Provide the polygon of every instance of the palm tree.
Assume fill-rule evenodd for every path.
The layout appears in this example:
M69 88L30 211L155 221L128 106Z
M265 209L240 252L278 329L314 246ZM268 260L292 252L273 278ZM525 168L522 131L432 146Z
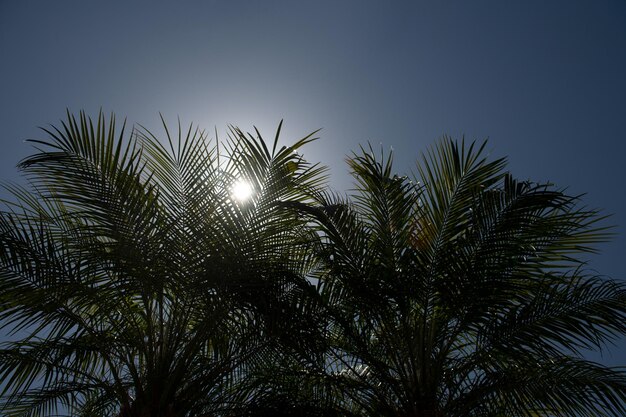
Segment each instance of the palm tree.
M232 127L226 143L212 142L194 128L171 135L165 123L166 145L144 128L117 135L113 116L108 124L100 113L95 123L81 113L79 120L70 115L60 128L47 130L50 139L35 143L42 149L21 163L30 188L8 187L15 197L0 216L0 324L14 335L0 349L1 413L13 416L51 415L57 408L72 415L129 417L309 415L456 417L467 416L573 416L622 415L626 412L626 377L623 372L586 361L581 355L626 332L626 289L623 284L587 273L580 258L608 235L597 212L579 207L578 199L550 186L516 181L504 171L505 161L484 159L484 145L467 147L444 138L417 166L423 184L393 174L392 157L377 159L369 149L349 160L358 187L351 200L333 196L323 189L323 168L309 164L295 152L312 139L310 135L288 147L278 148L279 127L270 150L258 131L256 138Z
M165 145L144 128L134 129L129 139L116 131L114 116L107 122L101 113L95 122L81 113L78 120L70 114L60 128L48 129L49 139L35 142L40 151L20 163L30 188L8 187L15 198L0 215L0 324L13 338L0 349L0 376L3 399L0 414L14 416L42 416L64 411L73 416L165 417L223 415L238 413L255 392L240 388L277 349L275 342L294 332L305 338L310 316L289 323L283 316L313 287L305 278L313 260L307 248L312 233L301 216L283 209L276 201L306 203L308 193L323 182L323 168L306 163L295 151L313 139L310 135L287 147L277 148L280 125L270 152L264 140L231 127L226 143L210 142L203 132L191 127L171 135L165 124ZM239 185L252 192L252 196L233 196L233 189Z
M505 159L486 160L483 145L458 143L444 137L417 165L422 183L393 174L392 156L377 158L371 148L353 156L348 162L356 181L356 189L350 200L321 194L316 208L300 205L299 209L317 223L323 243L319 251L318 304L322 307L329 347L327 376L342 384L344 396L340 405L347 412L368 416L444 417L499 416L621 416L626 414L626 373L583 359L585 351L600 348L626 331L626 287L621 283L587 273L582 257L608 236L597 211L579 207L579 199L549 185L517 181L504 171Z

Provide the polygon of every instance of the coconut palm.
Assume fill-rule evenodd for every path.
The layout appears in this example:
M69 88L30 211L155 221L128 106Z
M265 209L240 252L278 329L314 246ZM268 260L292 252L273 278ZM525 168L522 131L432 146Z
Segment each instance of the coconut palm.
M343 385L342 407L348 412L369 416L454 417L487 416L621 416L626 414L626 373L583 359L584 352L602 347L626 331L626 287L621 283L586 272L582 256L593 251L593 245L608 237L597 211L580 207L579 200L552 186L517 181L505 172L505 159L487 160L482 146L443 139L418 163L418 178L394 175L391 155L376 157L370 147L348 160L357 184L351 199L320 195L318 208L299 206L317 223L323 242L319 255L323 265L317 273L320 305L324 306L329 347L327 375Z
M204 133L192 127L170 134L164 122L166 139L162 142L144 128L134 129L129 137L117 132L113 115L108 123L101 113L95 122L81 113L79 118L69 115L59 128L46 129L49 139L34 142L40 151L20 163L30 187L7 186L14 196L0 216L0 317L3 331L12 335L0 351L0 377L3 395L0 414L14 416L40 416L63 412L77 416L184 416L227 415L239 412L255 392L236 388L276 352L276 340L290 340L284 335L296 333L304 340L309 316L288 322L284 316L312 286L304 277L313 261L306 248L311 232L303 219L275 204L277 200L305 203L310 189L318 187L323 179L323 168L306 163L295 151L312 139L310 135L287 147L278 148L279 125L271 152L260 135L253 137L232 126L227 142L208 141ZM235 187L243 187L251 196L233 196Z

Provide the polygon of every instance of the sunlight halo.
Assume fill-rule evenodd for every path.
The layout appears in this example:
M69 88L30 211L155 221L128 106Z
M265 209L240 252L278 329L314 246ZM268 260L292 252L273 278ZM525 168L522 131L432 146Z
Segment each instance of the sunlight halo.
M234 199L240 202L243 202L249 199L252 195L253 189L250 183L244 180L238 180L231 189L231 193Z

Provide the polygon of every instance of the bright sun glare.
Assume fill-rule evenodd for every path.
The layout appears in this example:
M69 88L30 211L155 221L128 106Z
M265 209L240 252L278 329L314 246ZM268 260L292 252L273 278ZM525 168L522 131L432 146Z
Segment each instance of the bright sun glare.
M251 197L253 190L251 185L247 182L243 180L238 180L233 186L231 190L233 197L237 200L241 202L245 201Z

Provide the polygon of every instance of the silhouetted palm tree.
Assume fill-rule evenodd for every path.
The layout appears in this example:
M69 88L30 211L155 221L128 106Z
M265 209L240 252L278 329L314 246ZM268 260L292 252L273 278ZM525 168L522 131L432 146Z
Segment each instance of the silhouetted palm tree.
M457 417L484 416L623 416L626 411L626 373L584 360L582 352L599 348L626 331L626 288L622 283L587 274L580 257L607 236L596 211L579 207L578 199L548 185L516 181L504 171L505 160L486 161L483 146L459 144L446 138L424 157L417 169L423 184L393 174L391 156L376 158L371 148L348 160L356 181L356 189L350 200L320 195L318 208L299 207L317 222L323 242L320 257L324 265L316 275L329 345L327 375L343 385L343 409L366 416Z
M16 332L0 351L0 378L4 381L2 413L13 416L51 415L58 405L72 415L133 417L310 415L447 417L623 415L626 411L626 375L583 359L581 352L599 347L626 330L626 288L617 282L587 274L580 258L606 236L597 212L578 207L578 200L550 186L515 181L504 172L505 160L486 161L482 149L443 139L417 166L423 185L392 174L392 157L377 159L369 149L348 161L358 183L352 199L333 198L322 187L324 169L307 163L295 151L311 140L310 136L278 150L279 127L271 151L258 133L255 138L233 127L221 148L197 130L166 132L166 146L142 127L127 139L100 115L95 124L82 113L78 121L72 116L44 142L35 142L43 149L21 163L30 188L8 187L15 197L0 217L0 318L4 329Z
M8 204L0 219L0 316L4 330L14 332L13 341L4 343L0 352L0 374L4 396L0 414L14 416L52 415L58 407L75 416L182 416L227 415L243 409L255 392L236 388L277 351L276 340L311 321L309 317L290 323L283 316L312 285L304 278L312 261L306 236L311 234L303 219L275 204L276 200L305 202L309 188L317 188L323 179L323 169L306 163L295 151L312 139L310 135L289 147L277 148L280 125L271 152L263 140L231 127L227 142L208 141L202 131L178 129L174 138L168 133L165 145L145 129L133 130L130 139L116 133L114 117L107 123L101 113L95 123L81 112L79 120L69 115L61 127L48 130L50 140L34 143L42 149L21 163L30 188L8 187L17 200ZM244 181L243 190L251 195L233 196L237 181Z

